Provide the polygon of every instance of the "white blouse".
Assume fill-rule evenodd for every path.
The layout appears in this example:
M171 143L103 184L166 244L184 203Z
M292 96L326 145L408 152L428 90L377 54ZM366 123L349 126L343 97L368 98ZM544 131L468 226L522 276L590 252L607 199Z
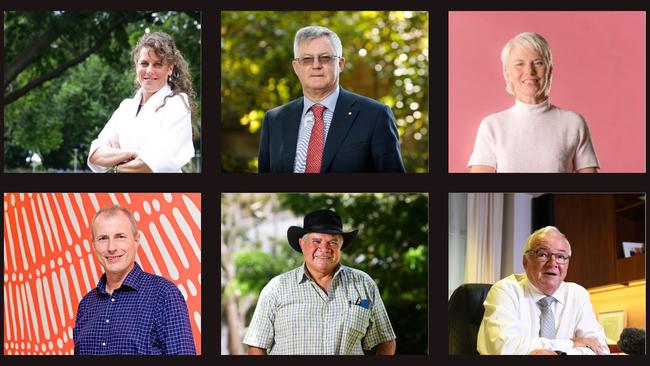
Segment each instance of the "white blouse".
M187 95L183 93L171 97L166 100L165 106L155 110L162 104L165 97L171 93L170 85L166 85L150 97L137 113L142 94L142 89L138 90L133 98L123 100L118 108L113 114L96 139L92 141L88 156L87 164L93 172L105 172L111 169L90 163L90 157L99 147L107 146L108 141L118 142L121 149L137 151L140 159L154 172L181 172L181 168L194 156L191 116Z

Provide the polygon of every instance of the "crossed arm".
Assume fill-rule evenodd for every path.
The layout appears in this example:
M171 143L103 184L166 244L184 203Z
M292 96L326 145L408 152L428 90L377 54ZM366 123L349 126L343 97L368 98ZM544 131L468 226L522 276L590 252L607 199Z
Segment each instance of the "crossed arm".
M100 147L92 153L89 159L92 164L104 167L116 167L116 172L125 173L148 173L153 172L145 162L138 158L138 153L135 151L125 150L120 148L119 143L108 140L107 146Z

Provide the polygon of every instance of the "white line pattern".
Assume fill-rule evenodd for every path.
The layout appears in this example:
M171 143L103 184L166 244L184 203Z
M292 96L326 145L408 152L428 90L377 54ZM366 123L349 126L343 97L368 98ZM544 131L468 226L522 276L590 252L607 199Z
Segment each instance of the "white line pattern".
M3 351L5 355L34 354L72 354L72 333L79 299L94 287L103 271L95 258L90 239L91 218L100 207L113 204L119 204L133 211L141 231L141 250L136 255L144 270L164 276L173 281L181 291L187 302L198 352L201 350L201 300L200 215L201 196L194 193L4 193L4 239L3 243L4 277L4 338ZM139 214L144 207L146 215Z

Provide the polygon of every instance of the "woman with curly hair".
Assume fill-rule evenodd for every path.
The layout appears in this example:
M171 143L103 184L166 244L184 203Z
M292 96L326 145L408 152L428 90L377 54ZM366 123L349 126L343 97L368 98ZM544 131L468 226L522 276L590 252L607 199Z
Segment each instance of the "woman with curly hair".
M171 36L162 32L153 32L141 37L132 52L136 76L135 84L139 88L134 97L123 100L98 136L91 144L87 162L92 171L97 172L143 173L148 172L181 172L181 168L194 156L194 148L192 140L192 115L194 111L194 93L186 60L177 48Z

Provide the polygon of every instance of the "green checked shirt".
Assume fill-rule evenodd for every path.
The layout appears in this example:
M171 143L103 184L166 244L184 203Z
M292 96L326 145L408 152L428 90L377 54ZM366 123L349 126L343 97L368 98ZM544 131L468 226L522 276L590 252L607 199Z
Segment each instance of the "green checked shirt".
M269 354L299 355L304 354L320 355L351 354L363 355L363 349L369 350L379 344L396 338L378 289L371 277L362 271L341 265L337 269L326 294L305 271L303 266L277 276L270 281L263 289L243 343L267 350Z

